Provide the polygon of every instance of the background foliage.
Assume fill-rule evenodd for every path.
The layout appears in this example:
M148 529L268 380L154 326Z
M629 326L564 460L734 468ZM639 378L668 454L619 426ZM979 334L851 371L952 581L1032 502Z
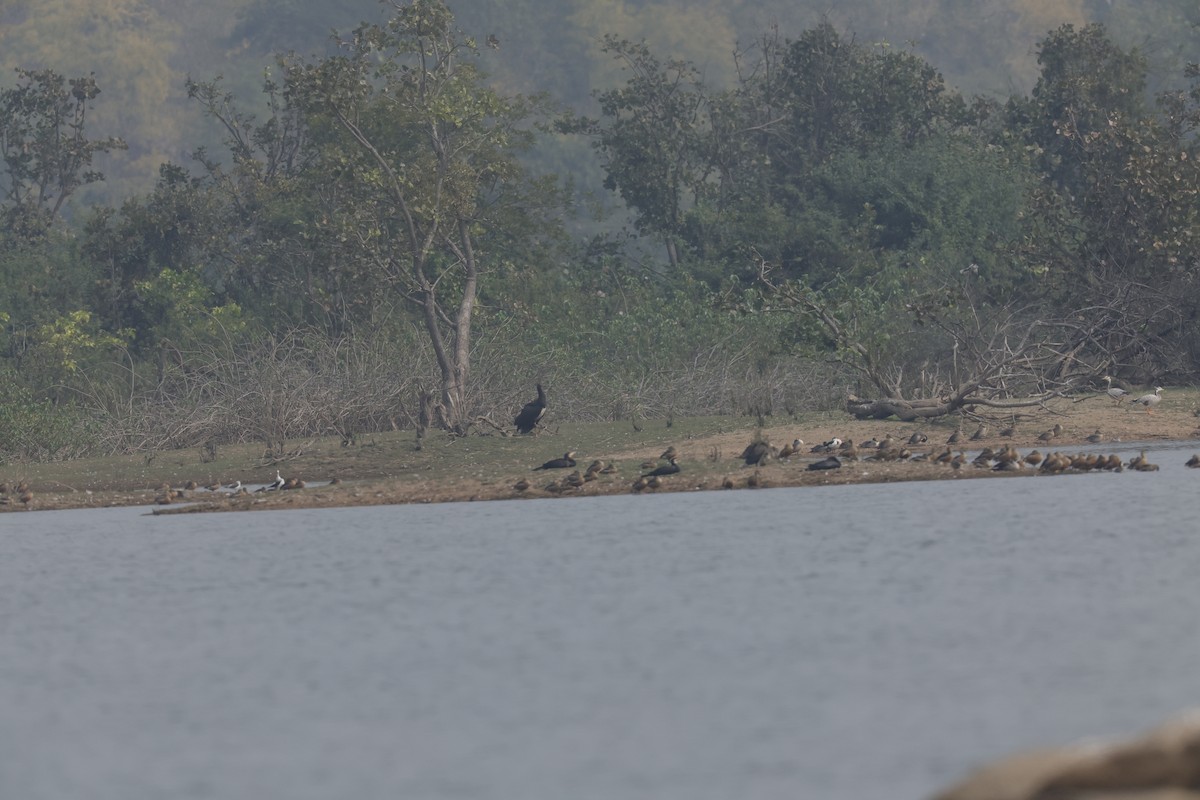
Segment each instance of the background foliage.
M1111 372L1132 383L1193 380L1200 369L1197 145L1200 12L1186 0L987 0L967 13L953 0L905 5L864 0L828 5L788 2L451 2L365 0L218 0L202 9L152 0L0 0L0 114L0 323L0 448L8 457L41 458L258 439L280 452L295 437L425 425L425 402L452 382L467 425L504 425L538 380L550 388L552 416L598 419L705 413L787 413L839 404L846 391L865 391L841 366L846 343L784 298L808 297L894 368L899 391L935 395L957 364L946 331L995 317L1014 325L1067 312L1054 342L1081 378ZM435 91L418 102L406 29L387 26L406 10L452 21ZM450 369L436 331L468 346ZM457 298L474 298L468 328L456 326Z

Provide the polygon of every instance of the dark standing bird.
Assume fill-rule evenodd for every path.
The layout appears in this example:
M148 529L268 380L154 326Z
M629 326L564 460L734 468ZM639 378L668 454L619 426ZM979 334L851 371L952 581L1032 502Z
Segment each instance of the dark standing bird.
M1195 454L1184 464L1190 468L1200 468L1200 454Z
M672 457L667 465L660 466L642 476L646 478L658 476L671 475L678 474L681 470L676 457Z
M659 458L668 461L676 459L678 456L678 452L675 446L673 445L667 448L667 450L662 453Z
M981 423L975 432L970 436L970 440L977 441L985 437L987 433L988 429L986 425Z
M537 467L533 468L535 470L542 470L572 468L576 466L576 462L574 459L575 451L569 451L560 458L552 459Z
M755 441L746 447L742 453L741 456L746 466L759 466L763 464L770 458L771 452L771 447L767 442L761 441Z
M536 385L537 391L537 398L525 404L514 420L518 433L525 434L531 433L544 416L548 405L543 387L540 383Z
M947 440L947 444L956 444L960 441L962 434L961 428L954 431Z

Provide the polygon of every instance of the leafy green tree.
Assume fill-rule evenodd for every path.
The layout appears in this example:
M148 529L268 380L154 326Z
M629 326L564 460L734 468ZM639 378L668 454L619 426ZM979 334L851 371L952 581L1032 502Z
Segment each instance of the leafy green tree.
M108 179L81 188L77 200L96 203L101 197L115 205L134 192L149 190L159 164L179 148L183 136L193 128L180 112L185 107L178 89L187 69L179 66L178 49L181 41L197 32L177 26L171 18L181 12L144 0L6 0L0 30L0 67L6 71L16 67L51 68L62 74L93 75L104 89L104 100L89 112L89 123L94 129L117 132L129 146L121 159L100 159ZM220 11L206 4L206 12L219 20Z
M60 213L67 200L81 187L103 179L105 175L92 167L96 155L125 147L124 141L116 137L88 138L87 124L90 108L100 91L93 74L68 79L51 70L28 70L18 69L18 86L0 91L0 156L3 160L4 171L0 178L7 232L11 235L36 237L42 233Z
M1087 188L1088 163L1094 166L1103 153L1117 160L1111 165L1118 166L1122 154L1099 146L1116 126L1130 126L1147 116L1146 61L1137 50L1125 51L1111 40L1103 26L1091 25L1078 29L1071 25L1065 25L1049 34L1040 44L1038 53L1041 75L1027 102L1015 104L1019 120L1027 124L1031 141L1041 149L1041 166L1047 177L1068 193L1078 193Z
M1200 295L1195 288L1200 171L1194 133L1200 96L1195 90L1166 95L1155 112L1145 99L1146 64L1136 50L1122 50L1099 25L1078 30L1066 25L1048 36L1039 50L1044 74L1028 104L1014 106L1013 129L1024 130L1045 179L1030 211L1019 257L1043 278L1036 287L1059 304L1090 309L1068 340L1071 348L1089 356L1099 370L1128 373L1141 381L1190 372L1196 345L1187 333L1200 308Z
M81 188L104 179L92 162L99 155L125 146L116 138L89 139L90 107L100 91L92 75L68 79L51 70L17 70L18 85L0 91L0 263L0 315L4 315L5 351L18 368L44 343L46 327L74 312L84 313L89 275L78 257L75 239L61 219L66 203Z
M607 35L602 50L621 62L630 75L625 86L596 94L604 121L582 117L563 122L562 129L589 135L604 164L606 189L618 192L635 214L635 225L640 233L653 235L663 240L671 267L678 267L680 258L676 242L683 229L685 211L695 202L695 195L707 177L709 160L706 150L710 138L706 115L707 97L694 65L680 60L659 61L644 42L634 43Z

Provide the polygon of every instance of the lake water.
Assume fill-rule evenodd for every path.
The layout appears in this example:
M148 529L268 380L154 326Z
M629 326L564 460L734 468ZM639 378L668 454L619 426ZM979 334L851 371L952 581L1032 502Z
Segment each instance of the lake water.
M1150 449L1162 472L489 503L162 517L126 509L0 515L0 797L40 800L392 798L544 800L813 798L851 800L923 798L983 762L1019 749L1140 730L1200 701L1200 471L1181 467L1197 443Z

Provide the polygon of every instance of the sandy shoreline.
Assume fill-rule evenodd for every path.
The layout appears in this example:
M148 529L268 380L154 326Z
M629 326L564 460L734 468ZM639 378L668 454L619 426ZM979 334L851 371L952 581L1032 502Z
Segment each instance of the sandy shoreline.
M365 469L339 485L231 496L219 491L191 490L164 504L161 488L118 486L56 488L50 478L28 480L34 495L28 505L22 504L12 489L17 484L9 477L10 490L0 512L77 508L152 505L155 513L197 513L215 511L316 508L528 498L551 499L631 493L645 461L655 460L662 450L658 445L592 451L578 455L580 472L595 458L618 465L616 474L601 475L577 488L546 488L573 470L536 471L510 466L473 469L465 462L459 475L452 470L434 478L396 468L396 457L374 463L375 476ZM809 453L811 446L835 436L859 442L889 436L902 445L918 430L928 437L927 443L910 446L913 453L940 453L954 427L949 421L924 425L887 421L858 421L846 415L832 415L818 422L790 424L776 420L761 432L776 447L800 437L804 442L800 456L786 460L773 460L758 468L746 467L737 456L756 434L752 427L691 437L677 443L682 473L664 478L661 487L643 492L718 491L728 488L763 488L949 479L1012 478L1034 475L1036 470L1002 473L967 466L955 471L945 464L862 460L831 471L810 471L805 467L822 455ZM1019 420L1011 436L999 435L1013 420L983 420L987 428L977 440L970 439L980 422L964 421L960 442L952 450L973 453L984 447L1014 446L1024 455L1031 451L1074 453L1085 447L1128 451L1127 442L1185 441L1200 438L1190 392L1175 392L1173 404L1165 402L1152 414L1092 396L1076 402L1062 400L1035 418ZM1057 422L1063 432L1048 442L1038 439ZM513 486L520 478L530 481L530 488L520 492ZM322 467L335 471L337 462L328 458ZM1099 444L1087 441L1092 434L1099 434ZM873 451L861 450L861 457L866 460ZM307 471L315 478L316 464ZM12 476L7 468L0 476Z

